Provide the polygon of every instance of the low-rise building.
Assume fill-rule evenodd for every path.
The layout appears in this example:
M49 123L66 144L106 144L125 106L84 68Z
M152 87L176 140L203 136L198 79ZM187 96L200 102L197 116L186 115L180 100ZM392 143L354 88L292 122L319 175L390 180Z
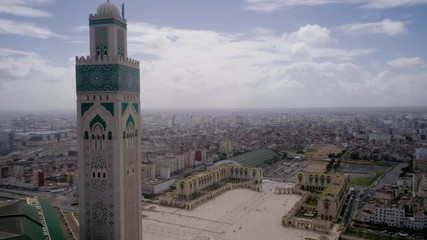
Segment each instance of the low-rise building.
M176 181L176 190L160 197L160 204L174 206L190 210L208 200L213 198L222 193L228 190L239 187L249 188L258 191L262 191L262 184L263 172L261 168L247 167L232 163L228 163L205 171L196 173L182 179Z
M161 179L153 179L149 180L143 181L142 186L142 193L145 194L153 194L155 195L160 194L169 190L170 190L171 187L175 182L177 180L173 179L169 179L165 180Z
M399 193L412 193L413 189L413 177L399 177L396 183L396 185L398 188Z
M426 215L422 209L415 206L408 207L408 205L396 203L392 204L379 204L377 203L362 212L362 221L380 225L386 225L391 227L395 227L404 228L415 230L424 230L427 226Z
M160 176L161 174L162 169L168 169L169 174L169 177L165 177L169 179L171 173L172 174L185 168L183 156L179 155L175 156L176 155L171 155L169 156L161 156L154 160L156 175L156 176Z
M297 174L296 185L296 189L315 191L321 191L318 201L317 208L318 216L322 219L330 220L334 220L338 219L340 213L345 201L349 188L349 184L350 180L348 174L329 174L314 172L301 172Z
M394 186L389 185L385 185L380 188L375 190L375 199L384 201L393 202L398 194L398 188Z
M209 170L194 174L188 177L177 182L177 190L176 192L180 198L188 199L198 193L199 191L215 185L220 183L225 180L229 180L235 182L241 182L248 181L253 182L257 185L261 185L263 173L261 168L244 167L234 164L226 164Z
M389 205L377 204L372 210L363 212L364 216L364 220L375 224L384 224L389 226L393 226L397 227L402 225L401 224L405 216L405 214L404 207L400 205Z

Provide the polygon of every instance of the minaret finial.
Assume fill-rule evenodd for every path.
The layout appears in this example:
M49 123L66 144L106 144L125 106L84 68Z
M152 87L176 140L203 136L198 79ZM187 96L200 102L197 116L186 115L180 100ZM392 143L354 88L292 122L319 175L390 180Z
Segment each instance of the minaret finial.
M122 6L122 16L124 19L125 15L125 5L123 1Z

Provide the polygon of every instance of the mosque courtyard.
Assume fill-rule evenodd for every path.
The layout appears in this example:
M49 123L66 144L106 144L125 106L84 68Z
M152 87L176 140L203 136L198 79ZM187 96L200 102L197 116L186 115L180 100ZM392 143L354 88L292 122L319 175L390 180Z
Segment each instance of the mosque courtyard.
M149 205L144 207L143 216L143 239L158 240L167 240L171 239L188 240L232 240L287 239L291 240L302 239L338 239L339 232L333 232L328 235L324 233L307 231L301 229L291 228L286 228L281 225L281 217L290 210L301 197L298 195L278 195L273 193L276 186L283 187L287 185L286 183L275 182L264 180L263 192L258 192L247 189L237 189L229 191L199 206L191 211L169 207L154 205Z

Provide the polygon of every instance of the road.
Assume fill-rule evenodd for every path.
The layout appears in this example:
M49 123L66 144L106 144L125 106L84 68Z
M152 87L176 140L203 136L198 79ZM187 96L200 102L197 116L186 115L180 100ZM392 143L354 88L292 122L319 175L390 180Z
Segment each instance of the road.
M355 189L350 193L350 197L345 214L343 223L345 227L350 227L358 206L359 206L360 198L360 191L359 189Z
M400 163L396 165L383 176L375 182L377 182L376 186L374 183L373 185L375 186L370 186L375 190L382 188L385 184L391 184L394 182L396 182L401 172L401 169L407 166L409 164L405 163Z
M63 210L68 211L78 211L78 207L76 206L72 206L71 203L76 202L77 198L72 196L72 193L71 193L64 195L64 193L54 193L39 191L33 191L14 189L0 189L0 196L4 196L4 197L12 199L17 198L22 198L27 196L30 197L36 197L36 196L40 198L45 199L53 205L59 205Z
M366 202L372 197L373 191L382 188L384 185L389 184L396 182L401 172L401 169L407 166L407 163L399 163L392 168L370 186L371 187L365 188L357 188L360 192L359 201L355 204L357 205L357 209L361 209Z

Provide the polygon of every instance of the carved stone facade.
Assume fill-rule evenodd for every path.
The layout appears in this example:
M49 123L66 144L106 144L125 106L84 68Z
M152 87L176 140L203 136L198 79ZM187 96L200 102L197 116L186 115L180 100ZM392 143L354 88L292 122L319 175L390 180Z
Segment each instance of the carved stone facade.
M316 211L316 207L312 206L309 206L306 204L311 195L309 192L304 191L293 188L278 188L274 189L276 194L297 194L303 196L293 207L289 212L282 217L282 225L286 227L290 227L299 228L307 230L318 231L328 233L332 230L332 222L327 220L316 218L308 218L298 217L298 214L303 210L312 210Z
M263 173L261 168L245 167L235 164L225 164L209 170L195 174L180 180L176 180L176 189L175 191L164 196L160 197L160 204L173 206L183 208L190 210L208 200L214 198L226 191L236 188L248 188L257 191L262 191L262 183Z
M330 174L311 172L299 172L296 177L296 187L302 190L317 191L319 192L317 209L318 215L321 219L330 220L336 220L344 204L346 196L348 192L350 184L349 185L350 180L348 174Z
M286 215L282 216L282 225L288 227L302 228L308 230L319 231L327 233L331 231L333 225L332 221L337 219L342 208L344 206L345 198L349 189L349 177L345 174L329 174L310 172L299 172L296 177L296 184L294 188L286 188L275 187L275 194L297 194L303 196ZM311 212L316 213L309 217L304 217L304 212ZM309 202L314 200L313 199L317 200L317 205Z
M142 239L142 225L140 206L141 197L140 144L140 109L139 62L127 58L126 35L126 20L119 13L117 8L109 2L101 4L98 8L97 14L89 16L90 28L90 56L83 58L76 58L76 78L79 177L80 239Z

